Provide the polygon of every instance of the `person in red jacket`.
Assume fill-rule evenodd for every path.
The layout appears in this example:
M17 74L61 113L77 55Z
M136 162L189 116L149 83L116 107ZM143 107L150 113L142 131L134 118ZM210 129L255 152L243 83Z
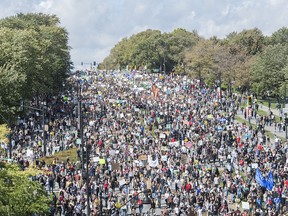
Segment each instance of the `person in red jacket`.
M190 191L192 187L190 183L191 182L188 182L185 187L185 189L188 193Z
M105 184L103 186L105 194L108 194L109 184L107 180L103 183Z

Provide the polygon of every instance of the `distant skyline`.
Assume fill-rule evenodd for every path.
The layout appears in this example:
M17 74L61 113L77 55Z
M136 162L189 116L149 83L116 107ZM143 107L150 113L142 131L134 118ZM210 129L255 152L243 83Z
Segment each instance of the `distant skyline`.
M0 5L1 12L0 18L16 15L18 13L27 13L31 12L36 13L54 14L58 16L61 22L60 25L66 28L69 34L69 46L71 46L71 59L77 68L81 62L87 63L100 62L106 57L113 46L118 43L121 39L148 29L160 30L162 32L170 32L177 28L183 28L189 31L196 30L200 36L207 38L214 36L222 39L232 32L240 32L245 29L259 28L265 35L270 35L282 27L288 27L287 13L288 9L288 2L284 0L177 0L72 0L1 0Z

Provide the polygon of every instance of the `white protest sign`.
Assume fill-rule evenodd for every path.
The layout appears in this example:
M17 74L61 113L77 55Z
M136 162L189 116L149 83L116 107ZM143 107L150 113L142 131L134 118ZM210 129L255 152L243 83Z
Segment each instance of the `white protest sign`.
M169 146L174 147L179 147L180 144L179 141L174 141L176 142L169 142Z
M100 158L98 157L93 157L93 162L99 162Z
M248 202L242 202L242 209L247 210L249 210L250 209L249 204Z

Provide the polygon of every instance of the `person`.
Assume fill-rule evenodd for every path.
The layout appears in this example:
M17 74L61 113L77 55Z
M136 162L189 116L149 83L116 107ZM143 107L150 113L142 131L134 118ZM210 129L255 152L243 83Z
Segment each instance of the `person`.
M139 210L140 215L142 215L143 207L143 202L141 198L139 198L137 202Z
M155 201L152 197L151 201L151 205L150 210L151 208L151 214L154 215L155 213L156 206Z
M257 191L261 188L255 180L255 169L252 165L258 164L265 177L272 167L275 182L283 182L288 174L284 170L286 159L287 145L280 140L272 139L264 144L266 133L264 129L259 133L260 129L241 124L235 120L239 105L236 97L227 95L223 92L221 101L217 101L217 94L216 90L194 80L190 80L193 84L193 95L183 90L183 76L164 77L161 83L164 89L169 87L170 95L160 90L156 99L149 88L140 91L130 87L129 82L123 77L123 72L108 72L104 74L97 72L87 72L92 82L83 84L83 103L88 104L85 108L85 122L83 130L85 135L85 141L91 148L88 166L90 182L88 186L92 206L97 213L97 201L99 209L107 205L107 209L112 209L117 200L127 200L138 194L127 205L127 214L143 212L143 208L138 208L137 202L141 197L141 191L151 186L153 198L157 198L157 213L163 211L161 204L165 198L171 212L190 212L202 214L209 208L213 215L220 214L221 210L230 213L230 206L247 199L251 207L256 208ZM72 209L72 205L66 205L74 201L74 214L78 205L83 211L87 208L86 185L82 182L85 177L81 175L81 163L63 159L55 162L52 167L47 164L39 163L37 164L48 171L34 179L42 182L44 187L48 177L48 172L56 174L62 193L58 195L58 199L67 201L59 201L60 207L67 211ZM77 141L77 120L73 113L73 100L64 105L72 109L57 112L62 103L55 102L51 110L51 126L56 137L58 128L62 130L64 143L74 146ZM15 133L19 135L15 144L19 150L23 150L21 140L34 141L27 135L24 139L17 129ZM157 75L145 75L138 83L145 83L157 79ZM21 152L14 156L22 165L27 163ZM222 173L215 168L221 163L224 170ZM39 158L38 151L37 142L35 140L35 153ZM50 144L55 147L60 143L56 140ZM224 200L229 199L233 203L224 205ZM105 164L99 165L99 159L104 159ZM283 194L285 184L279 184ZM261 192L267 197L270 192L266 191ZM276 209L276 204L272 202L271 208ZM259 125L264 122L259 115ZM258 151L259 144L264 148ZM30 122L29 119L22 122Z

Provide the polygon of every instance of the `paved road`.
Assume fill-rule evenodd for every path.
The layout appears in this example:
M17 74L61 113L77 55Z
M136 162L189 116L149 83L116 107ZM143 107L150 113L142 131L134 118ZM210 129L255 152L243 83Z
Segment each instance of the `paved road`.
M265 130L268 131L281 138L285 138L286 136L286 132L282 130L279 132L278 126L277 126L275 131L275 125L274 122L271 126L267 125L265 126ZM248 121L248 119L245 119L243 114L242 114L241 110L238 110L237 115L239 117L243 119L244 120ZM269 112L269 108L265 106L261 106L263 107L261 109L259 105L259 109L267 112L267 113ZM275 115L279 116L279 111L275 109L271 109L271 110ZM256 120L254 117L251 119L251 123L256 125Z

